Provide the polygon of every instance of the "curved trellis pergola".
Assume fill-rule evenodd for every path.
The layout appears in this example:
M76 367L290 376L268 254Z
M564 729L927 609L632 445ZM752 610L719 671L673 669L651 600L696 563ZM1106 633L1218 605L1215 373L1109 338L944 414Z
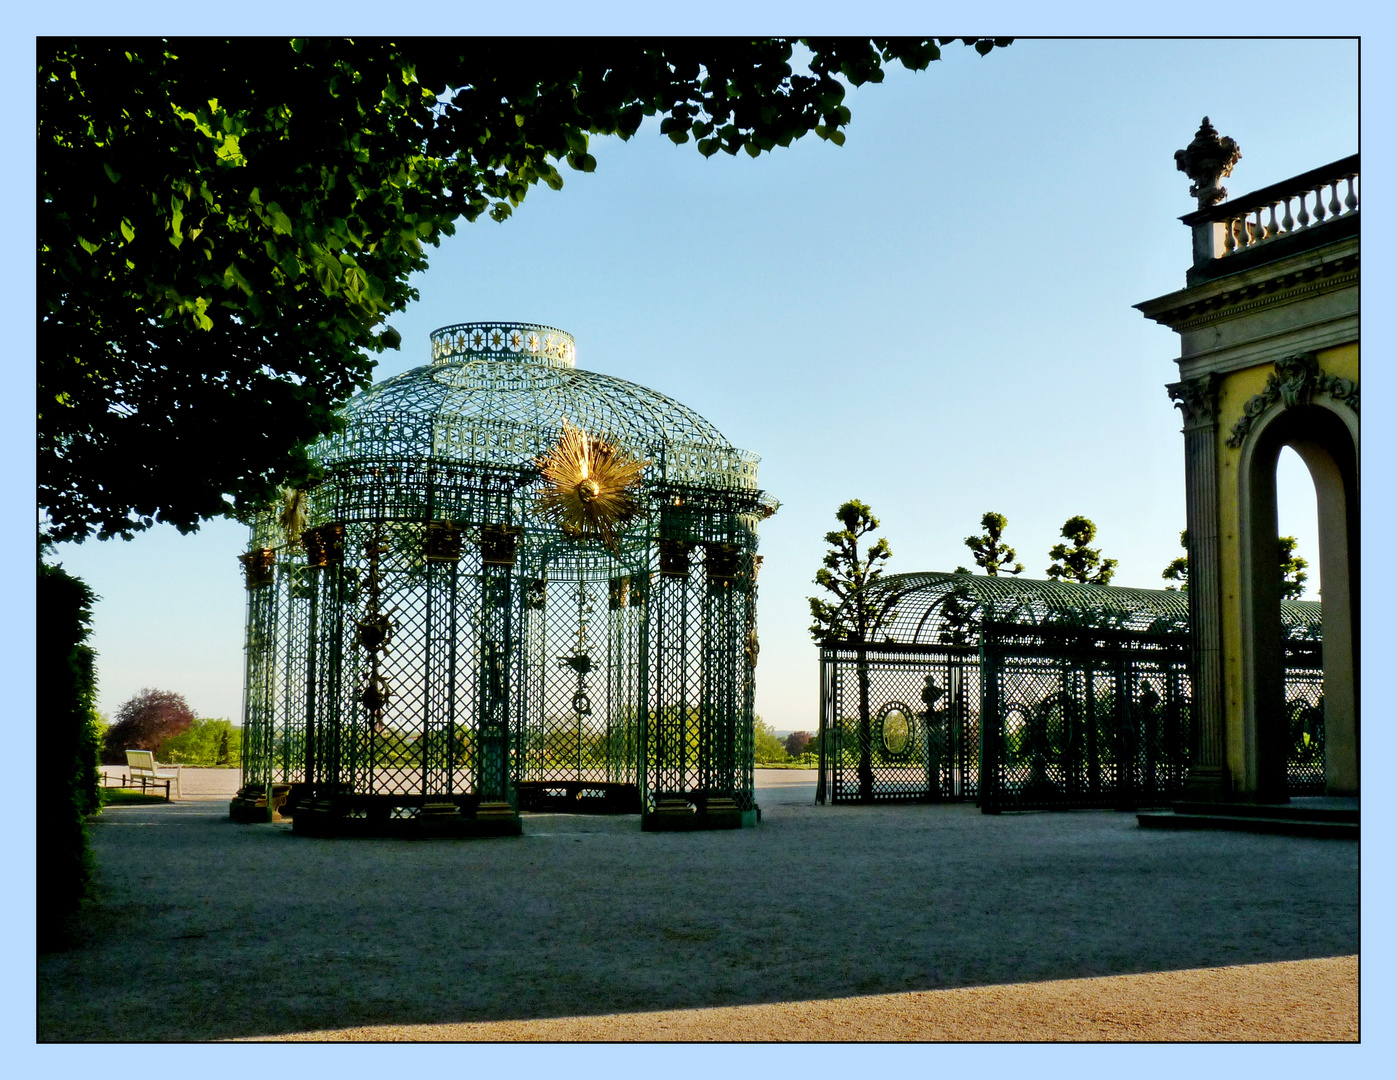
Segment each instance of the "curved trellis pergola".
M985 809L1166 804L1181 792L1193 744L1188 592L976 575L926 572L884 576L865 589L860 602L887 613L868 641L828 640L821 648L821 769L817 797L838 802L975 798ZM1286 696L1292 731L1290 784L1296 794L1323 789L1323 707L1320 663L1321 605L1287 601L1280 606L1287 655Z
M866 602L877 607L888 597L896 599L875 640L903 645L978 645L980 628L987 624L1030 629L1074 627L1091 630L1109 630L1149 636L1188 634L1188 595L1186 591L1141 589L1056 580L1035 580L1016 577L923 572L883 576L865 591ZM1284 601L1281 606L1282 624L1289 640L1318 640L1321 633L1321 606L1316 602Z

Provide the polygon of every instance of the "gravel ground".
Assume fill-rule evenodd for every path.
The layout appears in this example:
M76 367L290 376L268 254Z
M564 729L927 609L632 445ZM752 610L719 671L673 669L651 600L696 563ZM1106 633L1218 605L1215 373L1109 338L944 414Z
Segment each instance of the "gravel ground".
M276 1041L471 1042L872 1041L884 1042L1149 1041L1358 1041L1358 960L1356 956L1220 968L796 1002L615 1015L457 1024L380 1026L277 1036Z
M1131 814L1104 812L986 816L969 806L815 807L811 772L759 772L763 821L756 829L710 834L642 834L637 819L527 814L523 838L468 841L316 840L293 837L287 825L241 826L227 822L225 801L237 783L208 770L189 770L183 799L169 805L109 808L93 831L101 896L79 948L38 960L38 1033L40 1041L143 1041L259 1038L362 1029L411 1024L412 1037L654 1038L654 1023L680 1023L684 1038L712 1038L714 1007L783 1005L793 1021L783 1036L770 1011L734 1010L728 1037L810 1039L830 1009L844 1009L840 1038L896 1038L837 1000L894 994L884 1005L920 1023L918 1038L1103 1038L1114 1016L1132 1016L1129 1038L1354 1037L1354 967L1230 967L1358 954L1358 844L1342 840L1140 830ZM422 1033L432 1026L538 1020L585 1025L547 1036ZM955 1016L983 1010L987 1001L1023 1034L955 1034ZM1210 1012L1218 1017L1280 1017L1283 1033L1207 1035ZM1295 1027L1287 986L1334 1014L1318 1028ZM1142 980L1099 980L1120 993L1073 982L1034 989L1019 984L1170 972ZM618 1017L640 1013L651 1034L616 1034ZM1092 993L1109 1019L1087 1022L1082 993ZM655 1014L700 1009L684 1021ZM925 1019L931 1000L947 1024ZM925 991L977 988L932 998Z

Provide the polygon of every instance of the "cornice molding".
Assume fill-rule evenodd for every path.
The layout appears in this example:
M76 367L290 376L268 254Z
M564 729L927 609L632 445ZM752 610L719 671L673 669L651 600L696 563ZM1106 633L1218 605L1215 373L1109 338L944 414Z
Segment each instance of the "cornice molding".
M1226 319L1244 315L1262 308L1290 302L1323 292L1331 292L1360 284L1359 254L1356 252L1271 277L1245 283L1201 297L1188 298L1189 290L1173 295L1179 299L1176 304L1146 313L1149 318L1182 333Z

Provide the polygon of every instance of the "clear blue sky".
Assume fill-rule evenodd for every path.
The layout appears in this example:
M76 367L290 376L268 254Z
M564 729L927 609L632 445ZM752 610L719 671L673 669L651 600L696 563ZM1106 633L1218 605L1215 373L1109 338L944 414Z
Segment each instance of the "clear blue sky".
M702 159L691 146L674 147L648 124L632 142L596 141L596 174L567 173L563 191L534 190L509 222L465 225L434 254L417 303L395 320L404 348L379 366L380 379L428 361L428 331L447 322L503 318L546 322L575 334L579 365L654 387L703 412L736 444L761 454L760 482L784 504L763 527L757 710L779 730L814 727L816 672L806 601L836 505L855 496L873 505L894 552L889 571L949 569L970 560L962 542L989 508L1008 514L1008 537L1032 576L1041 578L1063 520L1081 512L1099 524L1098 544L1121 562L1115 583L1158 588L1184 523L1181 424L1162 387L1176 377L1177 336L1134 312L1131 304L1182 287L1191 241L1177 218L1194 205L1172 159L1206 114L1243 149L1229 188L1236 195L1358 150L1358 46L1350 41L1020 41L983 59L956 44L926 73L891 72L885 83L851 92L852 123L843 149L812 138L758 159ZM59 556L103 597L96 616L101 708L109 712L143 685L181 691L201 715L240 716L244 592L235 558L246 542L240 525L218 522L187 538L165 527L137 539L66 547ZM1300 536L1302 555L1316 562L1314 504L1303 469L1293 457L1281 468L1282 532Z

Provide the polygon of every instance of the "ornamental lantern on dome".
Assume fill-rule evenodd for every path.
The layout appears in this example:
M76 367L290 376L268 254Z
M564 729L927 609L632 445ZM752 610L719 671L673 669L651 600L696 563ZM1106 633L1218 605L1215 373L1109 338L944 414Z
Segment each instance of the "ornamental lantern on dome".
M431 334L432 362L377 384L342 407L343 429L311 448L324 478L310 489L288 493L254 522L245 563L248 598L244 776L231 814L242 821L292 816L296 832L313 835L484 835L519 833L521 808L639 813L645 829L733 828L755 821L752 744L757 524L777 507L756 485L757 456L735 448L698 413L648 388L576 367L572 335L533 324L476 323L445 327Z

